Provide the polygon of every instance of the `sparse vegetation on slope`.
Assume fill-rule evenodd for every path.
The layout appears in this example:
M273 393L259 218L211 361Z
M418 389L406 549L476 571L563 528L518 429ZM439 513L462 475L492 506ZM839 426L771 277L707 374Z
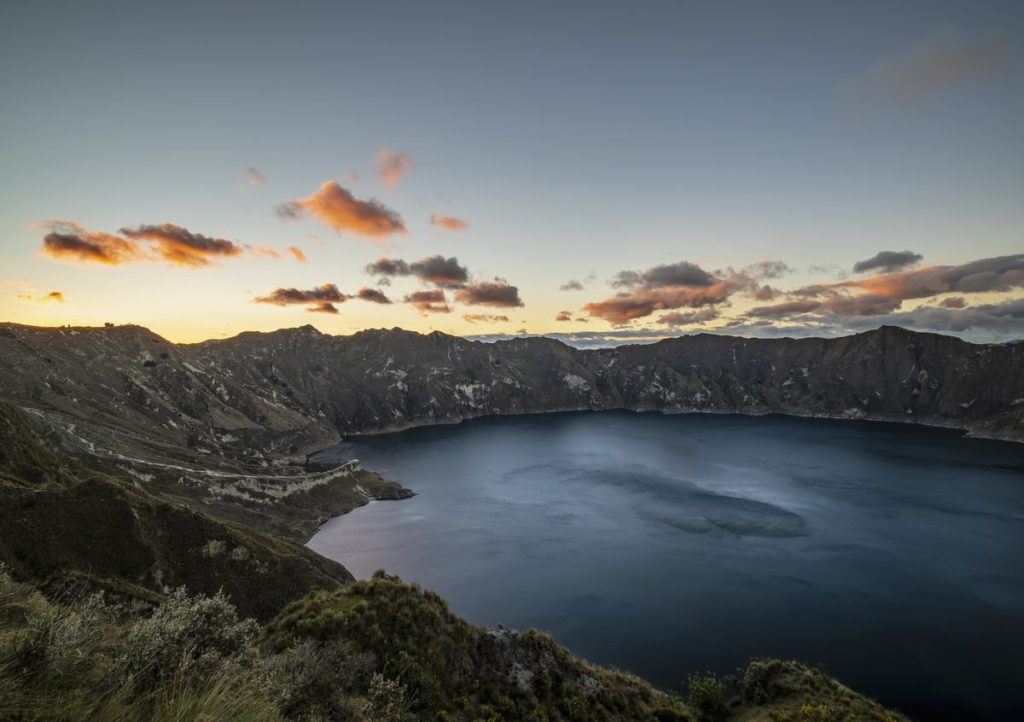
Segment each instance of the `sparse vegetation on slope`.
M543 633L490 630L470 625L450 612L444 599L380 572L372 580L355 582L335 591L315 594L289 606L268 627L268 635L275 647L284 651L312 639L322 643L339 641L378 660L382 674L399 679L408 689L414 712L427 719L582 720L641 719L676 720L691 719L682 701L657 691L634 676L593 666L574 657Z
M220 519L155 496L120 478L71 466L48 451L20 413L0 403L0 447L6 450L0 473L0 559L18 576L54 586L65 586L69 580L145 598L182 585L210 594L223 590L244 614L265 619L314 588L332 589L351 579L347 569L297 544L253 528Z
M544 635L477 628L450 614L441 598L382 574L333 593L318 593L294 604L266 627L241 618L225 595L192 595L176 589L154 611L134 612L99 595L68 595L55 602L0 570L0 720L205 720L396 722L447 720L464 722L575 721L642 722L740 720L747 722L902 721L900 717L859 696L824 675L797 664L771 660L753 663L742 675L724 680L706 676L691 680L690 700L657 691L631 675L599 668L579 660Z

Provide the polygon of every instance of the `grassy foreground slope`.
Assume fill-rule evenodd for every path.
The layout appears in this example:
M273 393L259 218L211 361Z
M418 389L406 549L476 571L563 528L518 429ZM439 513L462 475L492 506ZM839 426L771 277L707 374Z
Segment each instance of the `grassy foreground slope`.
M135 614L98 596L71 595L55 601L0 571L0 720L350 720L354 722L411 722L415 720L600 721L762 720L776 722L820 722L851 720L894 722L905 719L852 692L821 673L792 662L758 661L733 678L692 677L687 698L660 692L634 676L593 666L571 655L543 634L477 628L452 615L441 598L382 574L332 592L317 593L289 607L265 627L241 618L225 596L190 596L181 589L172 593L150 614Z
M658 691L638 677L590 665L540 633L478 628L453 615L442 598L382 573L367 581L353 581L346 569L292 542L167 500L116 476L93 471L49 451L17 410L0 405L0 720L351 720L355 722L406 722L412 720L580 720L753 720L796 721L901 719L822 674L793 663L757 662L736 677L695 676L685 697Z

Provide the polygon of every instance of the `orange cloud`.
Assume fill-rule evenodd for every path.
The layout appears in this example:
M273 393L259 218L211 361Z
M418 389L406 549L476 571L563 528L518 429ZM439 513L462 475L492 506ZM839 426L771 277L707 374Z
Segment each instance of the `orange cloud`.
M1024 253L973 261L955 266L934 266L881 274L865 278L801 287L787 293L793 301L751 308L744 315L755 318L778 318L807 313L853 317L862 316L881 316L899 310L904 300L929 298L950 293L962 294L1010 291L1024 287ZM943 299L940 306L959 310L968 304L962 295ZM871 264L901 262L884 254L879 254L882 258L869 259ZM909 258L906 262L914 263L917 259Z
M308 197L288 202L278 208L278 214L284 218L298 218L304 212L310 214L326 226L338 232L344 232L375 239L381 239L391 235L405 233L404 221L398 213L376 200L359 200L335 181L327 181Z
M378 170L378 177L390 187L396 186L404 174L412 168L412 159L408 153L401 151L395 151L387 147L381 147L375 158L375 163Z
M308 263L308 260L302 249L296 246L289 246L286 250L294 257L297 262L302 263Z
M562 322L567 322L572 321L572 317L571 312L567 311L561 311L555 316L555 321Z
M866 278L804 287L792 291L792 295L803 297L834 297L856 291L875 296L899 300L925 298L945 293L1001 292L1024 287L1024 253L1006 256L982 259L955 266L943 266L937 265L911 270L877 275Z
M44 236L42 250L47 255L57 260L67 260L115 265L127 263L145 257L138 243L109 233L88 230L76 222L63 220L52 220L41 224L51 230Z
M142 225L135 228L122 228L119 233L131 240L151 242L156 253L162 258L172 264L190 267L201 267L211 265L211 258L239 256L243 251L243 247L228 240L210 237L192 232L173 223L164 223L157 225Z
M17 297L19 300L31 302L45 303L50 302L61 303L65 303L65 298L62 292L58 291L52 291L41 296L36 296L30 293L18 294Z
M727 299L732 290L727 282L719 281L707 286L698 287L684 286L669 286L661 288L637 288L598 302L586 303L584 307L591 317L598 317L617 325L621 325L648 316L657 311L684 308L694 308L721 303Z
M726 302L733 293L756 293L761 279L778 277L789 271L789 267L779 261L764 261L737 271L730 269L710 273L697 265L686 261L659 265L642 271L629 270L617 273L610 281L611 285L626 289L607 299L585 304L584 308L590 316L606 320L616 325L624 325L659 311L710 306Z
M312 312L334 314L338 314L339 312L337 308L333 303L327 302L323 302L307 307L307 312Z
M253 246L248 249L254 256L262 258L279 259L281 258L281 254L276 248L265 246Z
M475 314L464 314L463 319L470 323L482 322L485 323L491 323L510 322L510 317L503 315Z
M435 213L431 216L430 221L431 225L437 226L444 229L457 232L466 230L469 226L468 222L458 218Z

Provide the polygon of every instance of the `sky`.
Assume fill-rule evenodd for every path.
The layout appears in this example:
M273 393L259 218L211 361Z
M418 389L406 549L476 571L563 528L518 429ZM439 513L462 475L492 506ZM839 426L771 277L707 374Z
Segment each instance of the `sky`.
M41 0L4 7L0 43L0 320L47 326L137 323L180 343L310 324L332 335L392 326L485 338L530 333L597 345L704 331L752 336L838 335L892 323L987 342L1024 338L1024 6L1022 2L529 2L57 2Z

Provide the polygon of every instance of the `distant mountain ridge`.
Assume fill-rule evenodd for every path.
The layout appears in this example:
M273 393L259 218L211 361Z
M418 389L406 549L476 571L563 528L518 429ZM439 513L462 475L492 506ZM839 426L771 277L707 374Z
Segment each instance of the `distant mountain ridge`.
M1024 345L977 345L952 337L888 327L841 338L755 339L703 334L667 339L654 344L583 350L541 336L486 343L435 333L424 335L398 329L363 331L350 336L326 336L310 326L267 333L246 332L230 339L175 345L141 327L41 328L0 323L0 396L31 412L65 449L101 455L116 448L121 456L187 462L202 458L205 468L236 470L284 468L345 435L374 433L490 415L610 409L815 416L923 423L958 428L982 436L1024 441Z

